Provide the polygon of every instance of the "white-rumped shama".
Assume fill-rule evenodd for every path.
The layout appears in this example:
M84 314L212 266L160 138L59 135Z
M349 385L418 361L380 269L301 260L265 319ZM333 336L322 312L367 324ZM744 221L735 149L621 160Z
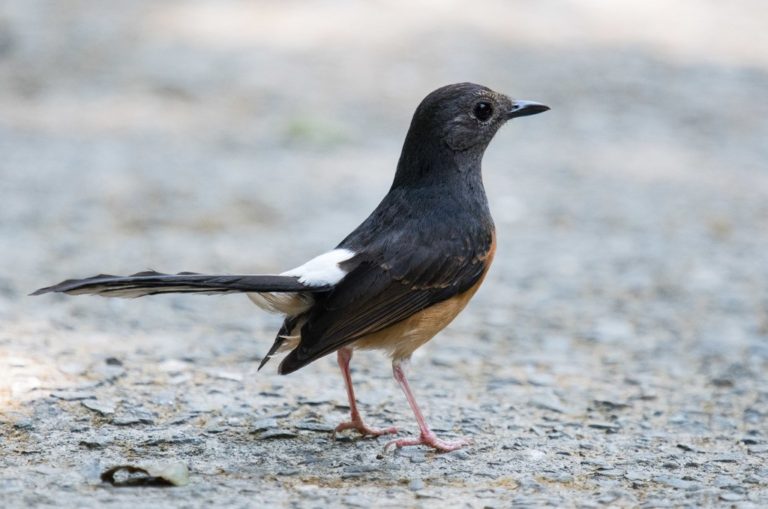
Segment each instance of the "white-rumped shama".
M429 94L416 109L403 146L392 188L369 217L332 250L280 275L207 275L185 272L173 275L147 271L125 277L106 275L67 281L35 291L34 295L50 292L99 295L109 297L134 297L166 293L246 293L257 306L285 315L284 322L259 369L277 352L289 351L278 367L279 374L291 373L332 352L337 352L349 399L352 419L339 425L333 433L347 429L374 436L396 432L396 428L378 429L367 426L358 411L348 367L354 349L383 349L392 357L394 376L404 392L420 427L420 437L389 442L398 447L424 444L441 451L455 450L468 441L445 441L436 437L425 421L409 387L403 367L414 351L450 323L469 301L483 281L495 253L495 230L482 180L481 163L485 149L499 128L509 119L548 111L548 106L533 102L514 100L477 84L461 83L442 87Z

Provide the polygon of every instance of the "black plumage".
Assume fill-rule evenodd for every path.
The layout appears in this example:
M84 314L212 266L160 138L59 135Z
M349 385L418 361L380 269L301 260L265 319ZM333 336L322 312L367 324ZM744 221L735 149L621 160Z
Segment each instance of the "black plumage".
M132 298L167 293L196 293L207 294L257 292L302 292L306 291L319 292L327 291L329 287L310 286L300 283L298 277L274 275L208 275L191 272L181 272L177 274L165 274L154 271L144 271L128 276L118 276L103 274L82 279L69 279L55 285L39 289L29 295L34 296L54 292L58 292L73 295L89 294L110 297Z

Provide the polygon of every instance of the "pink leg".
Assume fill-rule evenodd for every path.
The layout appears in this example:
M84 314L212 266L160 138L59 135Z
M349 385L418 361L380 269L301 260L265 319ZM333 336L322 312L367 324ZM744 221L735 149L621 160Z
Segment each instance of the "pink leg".
M440 440L429 427L425 420L421 411L417 404L410 388L402 365L402 361L398 360L393 362L393 369L394 377L401 387L414 414L420 430L420 436L417 438L393 440L386 445L385 449L393 445L399 448L404 446L427 445L441 452L447 452L456 450L471 442L467 439L461 439L452 442Z
M336 427L333 433L334 438L338 432L349 429L357 430L362 435L379 436L385 434L393 434L397 433L397 428L393 427L381 429L369 427L363 420L357 408L356 401L349 369L349 364L352 357L352 350L349 348L342 348L337 351L338 363L343 375L347 392L351 413L351 420L340 424Z

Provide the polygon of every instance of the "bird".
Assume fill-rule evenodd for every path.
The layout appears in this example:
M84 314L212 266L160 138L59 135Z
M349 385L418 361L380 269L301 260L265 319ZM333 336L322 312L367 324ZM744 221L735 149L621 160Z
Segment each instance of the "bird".
M463 310L484 280L496 252L496 233L482 179L481 165L484 152L495 134L508 120L545 112L551 108L538 102L515 100L481 85L466 82L443 86L428 94L417 107L410 123L390 190L370 215L333 249L278 275L210 275L188 272L173 274L145 271L128 276L99 275L82 279L71 279L35 291L32 295L54 292L128 298L170 293L228 294L245 293L255 305L285 317L272 345L258 367L260 371L276 354L287 352L277 368L280 375L291 373L335 351L349 401L350 419L338 425L332 434L352 429L364 437L397 434L396 427L378 428L367 425L358 408L350 372L350 362L355 350L383 350L391 359L394 378L402 390L419 426L419 436L391 440L384 448L425 445L439 452L453 451L470 443L470 439L444 440L437 437L427 423L407 380L406 369L412 354L444 328Z

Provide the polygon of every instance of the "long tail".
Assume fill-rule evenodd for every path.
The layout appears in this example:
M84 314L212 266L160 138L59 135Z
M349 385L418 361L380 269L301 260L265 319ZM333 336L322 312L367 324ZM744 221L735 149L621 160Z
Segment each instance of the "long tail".
M131 298L166 293L198 293L205 294L267 292L320 292L330 289L326 286L309 286L299 282L299 277L274 275L207 275L189 272L182 272L178 274L165 274L152 271L146 271L127 276L100 275L83 279L70 279L55 285L36 290L30 295L38 295L51 292L60 292L72 295L89 294L111 297Z

